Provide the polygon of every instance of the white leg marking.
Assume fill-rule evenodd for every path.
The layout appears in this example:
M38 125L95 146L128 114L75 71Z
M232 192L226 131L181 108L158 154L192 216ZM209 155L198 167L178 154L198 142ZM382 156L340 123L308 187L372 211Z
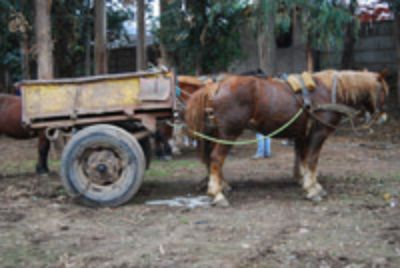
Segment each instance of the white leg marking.
M208 184L208 192L206 192L210 195L216 196L220 191L220 187L218 183L218 176L212 173L211 172Z
M303 178L302 184L303 182L303 187L306 191L307 190L312 187L314 183L312 179L312 174L308 167L302 166L302 164L299 172L303 174L302 178Z
M300 185L304 185L305 178L306 174L307 168L305 164L303 162L299 161L298 166L298 171L297 169L298 173L298 178L297 178L299 181Z
M327 194L326 193L321 185L318 183L317 178L317 172L316 170L312 171L309 169L307 169L306 174L304 177L303 187L306 191L307 195L307 198L311 199L315 199L317 201L321 200L322 195L323 196Z

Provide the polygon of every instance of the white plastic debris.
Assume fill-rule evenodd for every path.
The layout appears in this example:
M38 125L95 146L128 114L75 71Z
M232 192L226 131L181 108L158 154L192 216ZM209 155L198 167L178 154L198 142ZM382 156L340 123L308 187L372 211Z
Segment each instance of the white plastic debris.
M149 205L163 205L171 207L186 207L192 209L192 208L201 207L208 207L211 205L211 201L210 197L206 196L199 196L195 197L176 197L172 199L158 200L147 201L146 204Z

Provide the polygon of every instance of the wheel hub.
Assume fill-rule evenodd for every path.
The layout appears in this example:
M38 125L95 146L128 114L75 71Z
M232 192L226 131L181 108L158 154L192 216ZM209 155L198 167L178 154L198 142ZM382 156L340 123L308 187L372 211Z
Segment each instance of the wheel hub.
M89 155L84 166L84 172L88 178L91 182L103 186L111 184L117 181L120 177L122 170L121 160L112 150L108 149L93 150Z

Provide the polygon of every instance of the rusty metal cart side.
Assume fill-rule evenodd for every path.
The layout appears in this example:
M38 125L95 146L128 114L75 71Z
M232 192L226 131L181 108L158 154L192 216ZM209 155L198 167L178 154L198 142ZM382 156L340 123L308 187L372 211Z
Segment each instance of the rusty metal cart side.
M61 161L61 174L62 181L68 193L83 203L96 206L117 206L123 204L132 198L141 186L145 170L150 162L150 156L149 135L156 130L157 122L161 120L172 119L175 106L175 84L174 75L169 72L140 72L124 74L98 76L86 78L49 80L50 81L23 81L20 85L22 90L23 114L23 123L33 129L39 129L45 131L49 139L53 139L61 133L68 133L71 137L63 151Z

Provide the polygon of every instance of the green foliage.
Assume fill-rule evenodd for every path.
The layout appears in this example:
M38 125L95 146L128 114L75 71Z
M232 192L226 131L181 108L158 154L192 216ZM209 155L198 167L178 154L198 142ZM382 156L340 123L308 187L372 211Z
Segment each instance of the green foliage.
M93 37L94 12L91 6L91 0L58 0L52 2L51 16L52 20L52 36L54 43L54 57L55 73L57 77L71 77L84 75L85 40L89 34L92 41ZM25 33L28 37L31 59L35 58L34 31L33 27L34 23L34 1L22 0L17 1L13 0L0 0L0 75L5 70L9 71L14 82L18 81L22 78L21 61L21 47L22 33L18 24L21 18L27 21L28 26ZM132 16L127 9L117 9L107 8L108 30L109 39L118 38L123 34L123 28L122 23Z
M276 20L275 34L285 33L290 30L292 15L295 8L300 12L302 20L301 21L303 28L305 41L311 42L312 47L320 49L323 48L341 48L345 33L344 29L348 23L356 19L350 11L348 6L341 4L344 1L326 0L282 0L278 1L268 0L259 0L253 18L256 22L254 24L258 33L261 30L268 31L268 16L269 12L274 12ZM355 27L355 35L359 27Z
M53 1L52 12L52 23L53 31L52 35L54 42L54 53L57 77L65 77L84 76L85 42L87 35L91 36L90 41L94 38L93 32L94 24L94 12L90 5L90 1L74 0L60 0L58 1ZM108 41L112 41L121 37L123 33L123 27L122 23L132 16L128 9L115 9L108 6L107 11L107 17Z
M84 45L85 35L90 33L88 26L89 25L93 24L93 17L88 5L87 1L71 0L62 0L58 1L53 1L51 13L52 23L52 37L54 44L54 64L56 69L55 73L56 77L69 77L83 74L83 62L85 50Z
M17 14L20 15L23 11L20 6L18 1L14 1L2 0L0 3L0 70L4 70L6 69L10 72L11 78L14 81L21 79L20 49L19 40L21 36L21 33L17 31L11 31L9 26L11 22Z
M346 7L336 3L335 1L321 0L316 0L312 5L308 0L303 5L302 9L303 13L303 23L304 27L312 46L319 49L328 48L341 48L345 35L345 31L346 25L352 21L354 17ZM355 33L359 28L355 27Z
M171 58L173 65L177 67L179 72L184 73L192 73L196 72L210 73L225 70L230 63L241 56L239 26L243 24L245 20L244 12L245 12L247 5L245 1L235 0L211 0L187 1L188 5L185 10L182 7L182 1L176 0L169 3L166 7L160 19L161 28L155 30L156 35L161 43L164 45Z

